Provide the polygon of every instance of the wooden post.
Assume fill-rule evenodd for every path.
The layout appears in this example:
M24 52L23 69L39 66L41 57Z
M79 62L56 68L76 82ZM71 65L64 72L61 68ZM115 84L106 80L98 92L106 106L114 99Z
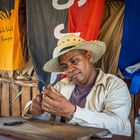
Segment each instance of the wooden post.
M11 101L11 115L14 116L20 116L20 111L21 113L20 108L20 99L19 99L21 95L18 93L20 93L19 88L19 86L14 84L12 84L10 89L11 93L12 100Z
M39 91L37 87L33 87L32 90L32 98L34 98L38 93L39 95Z
M21 90L22 92L22 96L21 100L22 104L22 109L21 107L22 113L24 109L26 104L27 104L27 102L31 100L30 92L31 93L30 87L24 86L23 86Z
M10 109L9 98L9 83L5 83L3 84L2 85L2 90L1 103L1 116L10 116L10 111L9 107Z

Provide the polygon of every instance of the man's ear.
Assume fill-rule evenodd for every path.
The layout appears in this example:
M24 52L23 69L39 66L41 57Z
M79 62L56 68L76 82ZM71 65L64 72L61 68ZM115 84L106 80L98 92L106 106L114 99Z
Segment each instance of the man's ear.
M93 62L93 54L89 51L88 50L86 54L88 60L90 61L88 62Z

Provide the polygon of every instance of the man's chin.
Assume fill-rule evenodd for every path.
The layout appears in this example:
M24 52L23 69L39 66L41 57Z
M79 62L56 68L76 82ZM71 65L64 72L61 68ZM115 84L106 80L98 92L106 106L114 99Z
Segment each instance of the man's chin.
M83 85L83 80L76 78L71 80L77 85Z

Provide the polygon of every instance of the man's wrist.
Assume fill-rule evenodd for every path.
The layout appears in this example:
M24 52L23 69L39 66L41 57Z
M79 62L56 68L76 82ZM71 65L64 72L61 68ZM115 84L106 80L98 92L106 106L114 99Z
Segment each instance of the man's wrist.
M77 109L76 105L74 106L75 108L73 112L70 116L71 117L67 117L66 116L65 121L68 122L73 119L74 115L76 111L76 107Z

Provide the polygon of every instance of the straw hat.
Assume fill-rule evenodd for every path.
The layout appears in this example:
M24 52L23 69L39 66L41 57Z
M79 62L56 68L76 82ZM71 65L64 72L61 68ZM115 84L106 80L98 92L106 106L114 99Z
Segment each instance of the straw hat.
M57 46L54 50L54 51L56 55L56 56L45 63L43 67L43 70L49 72L64 72L62 71L61 71L59 66L58 57L66 53L71 50L77 50L75 49L80 50L78 49L82 50L86 50L92 52L94 57L93 62L94 63L98 61L102 56L105 53L106 47L105 43L100 41L95 40L90 41L86 41L80 37L77 36L73 34L69 34L67 35L66 35L59 39Z

